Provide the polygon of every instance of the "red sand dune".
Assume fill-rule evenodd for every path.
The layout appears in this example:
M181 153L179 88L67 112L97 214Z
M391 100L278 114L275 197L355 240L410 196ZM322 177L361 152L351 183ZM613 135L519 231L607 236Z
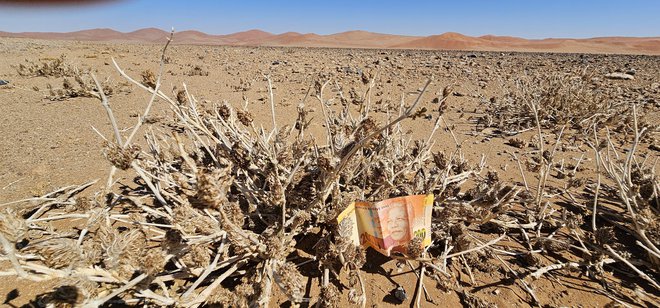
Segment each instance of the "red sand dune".
M397 45L396 47L405 48L439 49L460 50L478 50L489 49L492 44L490 41L475 37L471 37L452 32L448 32L440 35L434 35L422 38L406 43Z
M221 35L216 37L222 37L228 40L236 42L242 42L257 41L266 40L275 36L274 34L256 29L240 32L227 35Z
M274 34L258 30L252 30L225 35L214 35L192 30L177 32L174 43L179 44L269 46L326 47L374 48L453 50L506 51L605 53L639 54L660 55L660 37L603 37L584 39L554 38L535 40L506 36L487 35L478 37L473 37L451 32L423 37L383 34L364 31L350 31L327 35L308 33L287 32L280 34ZM126 33L108 29L95 29L64 33L42 32L31 32L13 33L0 31L0 37L12 37L42 39L84 40L95 41L119 41L157 43L164 42L169 32L154 28L148 28Z

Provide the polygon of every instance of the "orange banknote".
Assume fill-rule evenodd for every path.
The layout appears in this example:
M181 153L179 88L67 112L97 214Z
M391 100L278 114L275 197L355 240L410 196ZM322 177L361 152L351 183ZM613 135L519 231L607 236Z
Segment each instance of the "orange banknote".
M351 228L350 237L355 244L373 248L386 256L390 256L393 251L407 254L408 246L413 238L420 238L424 249L431 244L431 223L433 202L434 198L433 194L425 195L406 196L389 199L374 203L370 202L352 202L337 218L338 223L346 222Z

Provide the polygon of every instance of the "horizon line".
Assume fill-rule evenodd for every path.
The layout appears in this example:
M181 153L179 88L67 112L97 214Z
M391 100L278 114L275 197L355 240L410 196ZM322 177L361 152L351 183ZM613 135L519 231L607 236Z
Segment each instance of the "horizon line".
M176 33L189 31L202 33L207 35L218 36L223 36L253 31L258 31L273 35L281 35L289 33L293 33L302 35L315 34L313 35L327 36L355 32L362 32L374 34L409 37L424 38L449 34L458 34L463 36L477 38L490 37L506 37L537 41L542 40L558 39L571 40L595 39L604 38L633 38L660 39L660 35L656 36L627 36L617 35L605 36L583 37L554 37L532 38L502 34L493 34L469 35L454 31L448 31L436 34L424 35L394 34L395 33L376 32L359 29L347 30L325 34L310 32L305 33L291 30L279 33L267 31L259 28L254 28L227 33L212 33L206 32L196 29L175 30L173 26L169 31L154 26L134 29L129 31L122 31L110 27L90 28L82 28L78 30L68 31L27 31L15 32L0 30L2 32L15 34L30 33L51 33L64 34L76 32L98 30L109 30L123 34L127 34L143 30L147 30L151 29L158 30L168 33L173 30Z

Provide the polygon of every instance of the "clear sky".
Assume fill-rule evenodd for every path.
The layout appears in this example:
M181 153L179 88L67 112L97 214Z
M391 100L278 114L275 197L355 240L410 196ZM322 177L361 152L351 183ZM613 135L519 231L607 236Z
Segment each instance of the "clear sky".
M86 0L70 0L68 5L52 5L58 1L41 0L47 4L23 6L10 3L27 1L0 1L0 31L18 32L29 31L42 31L64 32L95 28L110 28L125 32L148 27L181 30L195 29L211 34L225 34L253 29L259 29L273 33L294 32L328 34L352 30L362 30L385 33L409 35L428 35L455 32L476 36L488 34L517 36L527 38L567 37L576 38L607 36L660 36L660 0L472 0L434 1L344 0L308 1L190 0L184 1L128 0L101 1L95 4L79 5Z

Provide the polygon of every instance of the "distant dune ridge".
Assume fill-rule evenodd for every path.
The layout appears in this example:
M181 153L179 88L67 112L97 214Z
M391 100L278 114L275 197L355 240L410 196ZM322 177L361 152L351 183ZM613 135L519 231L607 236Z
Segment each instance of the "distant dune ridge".
M378 48L446 50L505 51L596 53L610 53L660 55L660 37L604 37L584 39L554 38L532 40L514 37L489 35L474 37L452 32L424 37L384 34L365 31L350 31L327 35L291 32L275 34L259 30L252 30L224 35L213 35L193 30L188 30L175 33L175 44L216 45L317 47ZM47 32L29 32L13 33L0 31L0 37L32 38L37 39L60 40L107 41L139 42L152 43L164 42L168 32L154 28L147 28L131 32L121 32L110 29L94 29L63 33Z

